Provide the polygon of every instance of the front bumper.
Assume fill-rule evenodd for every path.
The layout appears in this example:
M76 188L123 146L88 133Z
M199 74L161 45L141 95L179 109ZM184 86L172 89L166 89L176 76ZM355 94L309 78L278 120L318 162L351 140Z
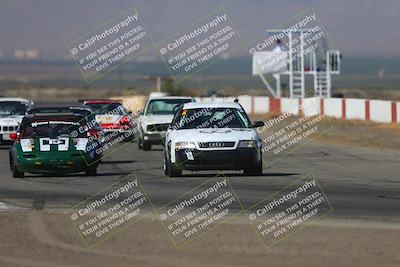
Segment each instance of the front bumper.
M165 138L161 136L160 132L147 132L143 134L143 140L152 144L163 144Z
M44 157L31 157L27 158L27 153L17 159L16 166L18 170L23 172L43 174L44 173L77 173L85 171L90 165L95 164L99 164L92 160L87 159L82 155L77 153L67 157L54 158Z
M187 151L183 150L177 151L175 153L175 166L180 169L187 170L240 170L253 166L261 161L261 154L259 150L255 148L238 148L234 150L206 150L208 151L194 149L189 151L192 153L191 157L187 155Z
M0 133L0 144L11 144L15 141L13 139L12 141L9 137L9 134L12 133L17 133L15 132L10 132L6 133Z

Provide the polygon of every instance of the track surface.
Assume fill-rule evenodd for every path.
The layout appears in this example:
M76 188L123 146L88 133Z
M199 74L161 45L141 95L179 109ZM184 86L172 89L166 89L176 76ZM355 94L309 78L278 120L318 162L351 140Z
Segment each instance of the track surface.
M265 169L262 177L247 177L238 172L224 172L245 208L249 207L286 186L297 179L313 172L334 208L334 212L328 216L334 219L357 219L379 221L400 221L400 191L399 180L400 152L377 150L362 148L353 148L342 146L310 143ZM98 192L119 179L131 173L136 174L140 179L151 200L155 206L161 207L218 174L220 172L184 172L184 177L176 178L170 178L163 175L162 146L155 146L153 151L148 152L137 150L137 143L128 143L124 147L105 158L99 168L99 175L95 177L86 177L82 175L70 175L62 177L46 177L38 175L28 175L22 179L13 179L8 165L8 148L0 149L0 202L39 210L46 209L67 209Z

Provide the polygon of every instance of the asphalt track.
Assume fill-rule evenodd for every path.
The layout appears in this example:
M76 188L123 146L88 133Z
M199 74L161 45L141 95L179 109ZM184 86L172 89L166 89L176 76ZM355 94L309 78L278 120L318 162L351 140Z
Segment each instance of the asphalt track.
M318 180L320 185L333 206L334 210L328 217L334 219L359 219L369 221L382 221L395 222L400 221L400 195L399 176L400 152L361 148L348 147L339 145L328 145L311 142L270 166L264 168L263 176L257 177L244 177L241 172L224 172L243 205L247 208L278 191L294 181L312 172ZM19 179L12 178L8 163L8 148L2 148L0 152L0 210L11 206L23 207L36 210L60 209L65 210L98 192L127 175L133 173L139 178L153 204L158 207L163 206L220 173L216 171L212 172L184 172L184 177L170 178L164 175L162 161L163 155L162 146L155 146L153 151L138 151L136 143L128 143L117 151L103 159L99 167L99 174L94 177L87 177L83 175L72 175L57 177L49 177L27 174L25 178Z

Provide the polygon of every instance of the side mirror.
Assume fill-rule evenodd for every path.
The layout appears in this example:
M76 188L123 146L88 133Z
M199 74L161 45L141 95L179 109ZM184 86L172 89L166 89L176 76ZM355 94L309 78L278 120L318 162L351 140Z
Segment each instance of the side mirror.
M9 137L11 140L16 140L17 138L17 133L11 133L10 132Z
M255 121L252 126L253 128L257 128L265 126L265 123L262 121Z

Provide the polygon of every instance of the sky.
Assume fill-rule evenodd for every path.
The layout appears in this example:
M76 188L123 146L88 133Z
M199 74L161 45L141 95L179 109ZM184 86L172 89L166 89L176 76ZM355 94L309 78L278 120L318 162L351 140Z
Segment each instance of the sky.
M321 21L334 43L334 47L341 50L344 55L350 57L371 57L400 58L400 0L394 0L281 0L277 1L245 0L224 1L216 0L108 0L0 0L0 50L5 54L10 54L17 49L25 50L30 49L39 50L42 58L47 59L61 59L67 56L66 45L131 7L135 7L157 44L214 10L224 6L245 43L264 34L265 30L274 28L308 8L314 8Z

